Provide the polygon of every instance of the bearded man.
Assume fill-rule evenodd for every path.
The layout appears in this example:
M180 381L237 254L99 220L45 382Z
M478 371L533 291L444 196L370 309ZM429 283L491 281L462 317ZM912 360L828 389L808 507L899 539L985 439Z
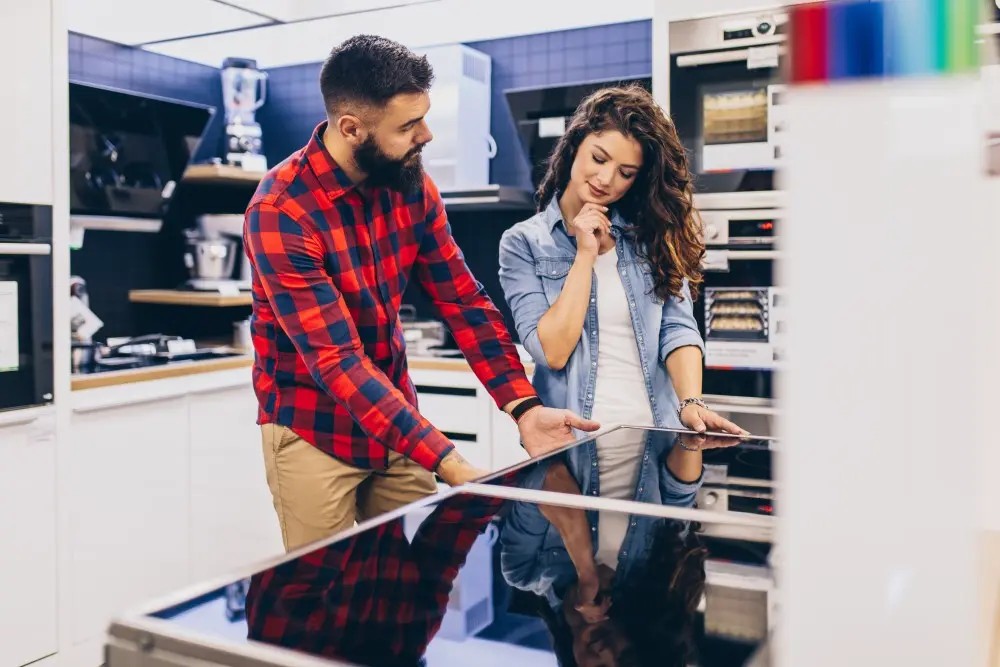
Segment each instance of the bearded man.
M499 408L516 420L525 449L535 457L572 441L574 429L594 431L599 425L567 411L543 407L527 377L502 317L471 272L453 238L439 191L421 167L421 149L434 138L425 121L433 75L430 64L395 41L361 34L334 48L322 67L319 84L328 118L317 126L308 144L269 171L251 201L245 216L244 245L252 267L254 376L266 471L286 550L290 551L437 491L434 472L450 485L460 485L486 474L462 459L449 439L418 413L415 387L409 376L399 307L409 280L416 280L446 323L471 368Z

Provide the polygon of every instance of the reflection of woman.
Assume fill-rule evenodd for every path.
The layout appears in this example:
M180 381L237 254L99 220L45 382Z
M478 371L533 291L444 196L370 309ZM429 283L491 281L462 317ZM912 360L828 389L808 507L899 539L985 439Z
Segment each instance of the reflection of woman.
M558 143L538 192L540 213L505 232L500 245L500 280L522 342L536 363L534 384L546 405L570 409L604 424L621 423L644 426L685 426L700 431L707 429L739 433L739 428L708 409L701 400L703 342L694 319L692 301L701 280L700 262L705 247L691 203L691 180L686 155L673 125L646 91L638 87L601 89L583 101Z
M688 524L645 516L515 502L501 527L501 561L503 576L510 585L537 595L544 603L541 614L551 628L562 665L635 664L666 665L689 654L692 616L703 591L705 552ZM637 452L627 438L614 449L633 452L639 464L630 500L682 507L691 507L702 478L701 450L738 443L738 439L686 435L675 445L674 434L623 429L608 434L629 434L643 443ZM570 494L597 495L598 483L604 496L606 473L594 473L597 452L592 443L583 443L563 459L539 466L536 479L524 481L526 486ZM626 467L628 462L621 458L614 467ZM623 660L633 655L639 662Z

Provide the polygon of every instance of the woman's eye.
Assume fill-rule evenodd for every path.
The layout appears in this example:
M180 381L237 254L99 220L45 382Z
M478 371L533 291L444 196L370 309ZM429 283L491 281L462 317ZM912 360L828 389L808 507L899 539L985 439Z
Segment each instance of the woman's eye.
M593 159L597 164L603 164L607 161L606 160L595 155L594 154Z
M635 173L620 172L621 176L625 179L628 180L634 177Z

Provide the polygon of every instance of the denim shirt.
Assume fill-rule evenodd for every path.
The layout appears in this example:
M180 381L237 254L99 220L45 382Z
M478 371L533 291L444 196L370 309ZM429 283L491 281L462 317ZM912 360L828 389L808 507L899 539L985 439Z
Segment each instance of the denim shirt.
M507 230L501 238L499 252L499 278L521 342L536 364L532 383L546 406L570 409L588 419L592 413L599 346L596 277L592 280L590 302L580 338L565 367L559 371L548 367L537 331L538 322L559 296L576 255L576 240L568 234L556 197L545 210ZM665 303L653 293L653 279L648 267L637 255L634 243L625 232L627 224L615 210L610 217L622 282L628 301L645 384L655 425L661 427L681 427L676 412L678 401L665 367L666 358L677 348L696 345L704 352L704 344L696 323L688 284L684 283L683 298L671 297Z
M501 571L508 584L544 597L552 608L558 608L567 588L577 580L577 572L559 532L541 512L537 504L517 501L510 508L500 527ZM693 506L703 478L691 483L680 482L667 468L666 458L676 440L676 434L668 431L648 431L636 482L633 500L646 503L688 508ZM638 573L649 558L657 527L668 519L630 514L628 527L619 554L612 597L633 575ZM583 443L561 456L541 462L518 485L525 488L542 489L548 467L558 461L564 462L580 486L582 495L600 496L596 441L592 439ZM587 514L595 556L599 546L599 512L588 509Z

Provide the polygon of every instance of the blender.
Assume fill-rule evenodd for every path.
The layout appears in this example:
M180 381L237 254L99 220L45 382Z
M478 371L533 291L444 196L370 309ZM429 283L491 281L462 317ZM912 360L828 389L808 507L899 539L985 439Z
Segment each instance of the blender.
M226 163L251 171L267 171L266 157L261 153L262 145L261 128L255 119L255 113L265 103L267 74L258 69L254 60L239 58L226 58L221 69L223 100L226 125L223 140L224 144L223 151Z

